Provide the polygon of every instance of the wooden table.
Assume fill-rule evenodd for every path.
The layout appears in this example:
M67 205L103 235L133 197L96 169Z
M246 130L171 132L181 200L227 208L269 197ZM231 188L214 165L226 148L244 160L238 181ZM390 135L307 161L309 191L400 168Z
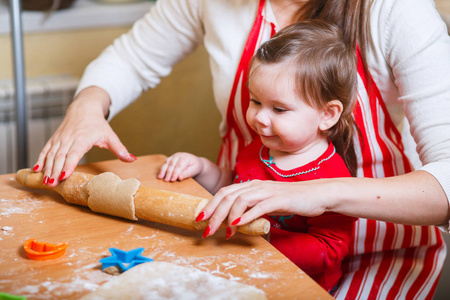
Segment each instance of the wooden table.
M269 299L332 299L330 295L261 237L238 234L227 241L223 230L214 236L202 240L200 232L195 232L142 220L135 222L91 212L88 208L69 204L60 196L54 192L45 190L32 190L23 187L14 180L15 174L0 175L0 292L25 296L29 299L76 299L94 290L112 277L102 271L99 259L110 255L108 249L112 247L129 250L140 247L145 247L144 255L159 261L165 261L184 266L188 265L215 275L255 286L265 291ZM79 166L76 170L93 174L112 171L124 179L134 177L144 185L208 198L212 196L192 179L174 183L167 183L156 179L156 174L166 157L160 155L140 156L136 162L128 164L116 160L96 163ZM70 244L64 256L50 261L36 261L28 259L23 248L24 241L31 238L48 243L68 242Z

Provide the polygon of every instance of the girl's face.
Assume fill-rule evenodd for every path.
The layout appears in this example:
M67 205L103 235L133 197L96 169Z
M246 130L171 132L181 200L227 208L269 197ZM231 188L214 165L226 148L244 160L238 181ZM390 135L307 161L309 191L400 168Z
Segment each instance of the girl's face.
M322 111L316 109L310 106L300 99L294 83L294 73L288 65L282 64L265 65L256 62L252 68L253 74L249 77L250 104L246 115L246 119L249 125L261 138L263 144L270 149L291 154L298 154L303 153L328 140L320 132L319 127L322 121L323 115ZM256 64L258 69L254 69Z

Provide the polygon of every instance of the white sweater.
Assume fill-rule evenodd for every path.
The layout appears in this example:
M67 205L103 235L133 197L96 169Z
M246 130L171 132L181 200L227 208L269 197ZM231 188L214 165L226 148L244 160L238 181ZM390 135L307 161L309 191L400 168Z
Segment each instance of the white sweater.
M130 32L119 38L88 66L77 91L93 85L106 89L111 98L110 119L133 101L146 89L155 87L163 77L170 73L174 65L188 55L200 44L204 45L209 55L215 100L223 119L220 130L223 135L226 131L226 113L229 95L241 54L254 20L259 0L159 0L147 15L136 23ZM411 134L417 144L417 151L423 164L422 168L436 177L450 200L450 40L446 26L435 9L433 0L375 0L371 9L370 24L372 41L367 56L370 71L382 95L392 119L401 132L405 117L409 121ZM270 5L267 5L268 14L272 16Z

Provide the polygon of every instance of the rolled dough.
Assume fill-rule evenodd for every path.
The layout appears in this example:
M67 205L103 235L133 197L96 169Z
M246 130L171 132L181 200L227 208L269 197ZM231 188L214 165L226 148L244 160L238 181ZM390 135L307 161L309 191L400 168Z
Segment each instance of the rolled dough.
M124 299L178 299L188 300L209 299L217 300L228 299L249 299L254 300L263 299L267 299L264 292L255 287L212 275L190 267L185 267L166 262L147 262L134 267L107 282L101 286L95 291L81 298L81 300Z
M137 179L133 178L122 180L116 175L110 172L106 172L93 177L89 181L86 185L89 194L88 201L88 206L92 211L134 220L138 219L135 215L134 197L139 189L140 183Z

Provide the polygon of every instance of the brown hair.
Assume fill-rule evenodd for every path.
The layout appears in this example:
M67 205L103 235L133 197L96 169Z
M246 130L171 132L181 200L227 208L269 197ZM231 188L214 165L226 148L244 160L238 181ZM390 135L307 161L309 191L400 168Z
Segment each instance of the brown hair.
M319 20L309 20L291 25L279 31L273 38L262 44L254 56L251 65L254 65L255 59L258 64L274 64L285 63L289 66L293 66L296 87L299 97L312 107L320 110L325 108L328 102L339 99L343 106L343 110L338 122L323 134L334 143L337 152L341 155L352 175L356 175L356 158L353 143L353 137L355 126L352 114L356 98L357 69L356 64L356 53L344 38L338 27L330 23Z
M350 44L352 48L356 49L356 44L360 44L361 50L365 48L368 31L369 15L369 11L372 0L308 0L301 8L299 21L310 19L320 19L334 24L342 30L344 37Z
M323 20L334 24L340 28L347 43L356 51L356 47L358 46L361 52L363 67L366 78L369 78L369 74L367 66L367 61L365 56L370 38L369 23L370 25L369 11L373 0L308 0L300 7L298 21L313 19ZM369 95L371 94L372 84L370 80L367 87L369 91Z

